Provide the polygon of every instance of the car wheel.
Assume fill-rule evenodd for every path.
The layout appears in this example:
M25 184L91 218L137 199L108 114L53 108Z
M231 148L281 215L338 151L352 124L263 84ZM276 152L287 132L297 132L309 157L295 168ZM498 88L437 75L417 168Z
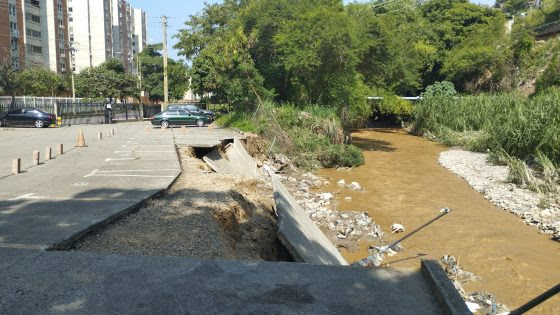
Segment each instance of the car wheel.
M199 127L203 127L205 124L203 120L202 119L198 119L196 122L196 125Z
M164 128L168 128L169 126L169 122L165 120L161 122L161 127Z
M206 115L206 116L209 120L210 121L211 121L212 123L213 119L212 115Z
M40 120L36 120L34 124L36 128L43 128L44 126L44 122Z

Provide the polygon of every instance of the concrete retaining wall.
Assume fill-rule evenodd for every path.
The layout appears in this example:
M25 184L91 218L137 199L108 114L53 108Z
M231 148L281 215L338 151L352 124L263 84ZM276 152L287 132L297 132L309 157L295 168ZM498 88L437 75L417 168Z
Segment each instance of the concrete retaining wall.
M274 196L279 217L278 224L278 234L280 239L297 261L311 264L324 265L349 265L337 249L309 217L282 183L277 178L274 174L271 174L272 178L274 192Z

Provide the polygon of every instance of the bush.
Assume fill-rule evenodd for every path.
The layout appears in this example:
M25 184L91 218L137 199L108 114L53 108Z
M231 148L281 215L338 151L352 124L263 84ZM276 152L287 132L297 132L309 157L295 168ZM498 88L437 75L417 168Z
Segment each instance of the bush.
M360 149L352 145L330 145L320 158L321 162L324 167L334 167L355 166L364 165L364 159L363 154Z

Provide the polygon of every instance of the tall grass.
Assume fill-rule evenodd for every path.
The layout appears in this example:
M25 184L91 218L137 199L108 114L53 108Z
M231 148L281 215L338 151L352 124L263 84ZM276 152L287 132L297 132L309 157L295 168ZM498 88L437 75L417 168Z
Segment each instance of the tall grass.
M274 144L272 153L283 153L289 156L296 166L306 169L312 169L318 166L331 167L347 166L351 167L360 165L364 163L363 155L359 149L351 145L343 145L344 135L340 120L337 115L336 108L316 105L296 106L292 104L279 105L267 102L258 112L247 112L235 111L221 117L216 121L220 125L237 128L244 131L257 133Z
M474 151L491 151L490 160L495 163L509 166L508 181L525 186L535 191L547 193L555 193L559 184L560 168L560 90L549 90L531 98L526 98L516 94L484 95L453 98L432 98L424 100L415 107L413 126L413 131L430 137L449 146L461 146ZM531 170L526 164L532 165Z
M516 94L484 95L453 98L433 98L424 100L415 107L413 130L421 134L430 134L437 140L449 145L461 145L478 151L502 149L510 155L525 160L534 158L537 152L541 152L556 165L560 165L560 93L556 90L551 90L540 95L528 99Z

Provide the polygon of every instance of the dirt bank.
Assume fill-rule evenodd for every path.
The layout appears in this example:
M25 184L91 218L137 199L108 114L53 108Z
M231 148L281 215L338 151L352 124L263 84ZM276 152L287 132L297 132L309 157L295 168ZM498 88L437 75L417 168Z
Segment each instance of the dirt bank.
M254 180L240 180L233 176L213 173L199 158L195 157L192 148L182 146L179 150L181 159L182 175L165 195L149 202L134 213L96 233L91 235L76 245L76 250L92 252L104 252L131 255L157 255L214 259L265 260L288 260L289 258L278 242L276 234L276 224L269 190Z

